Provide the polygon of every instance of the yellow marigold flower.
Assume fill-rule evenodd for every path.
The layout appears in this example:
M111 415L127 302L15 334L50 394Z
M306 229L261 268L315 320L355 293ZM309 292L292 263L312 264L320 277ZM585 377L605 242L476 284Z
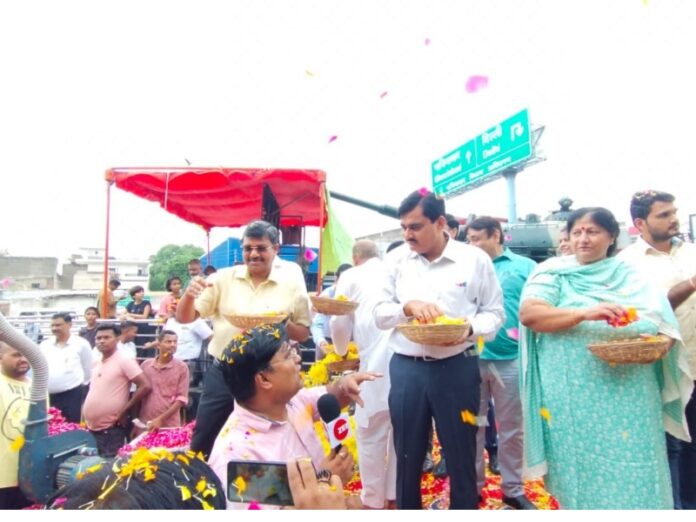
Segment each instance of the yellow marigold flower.
M315 385L321 385L327 383L329 378L328 371L325 364L316 363L311 366L308 373L310 381Z
M442 315L438 317L437 317L434 322L436 324L464 324L464 319L460 318L453 318L446 315Z
M335 295L335 299L339 301L346 301L350 300L345 296L346 295L340 294L336 296Z
M540 410L540 414L549 424L551 420L551 414L549 410L545 407L542 407Z
M10 450L16 452L20 451L22 447L23 447L25 443L25 439L23 435L20 434L10 445Z
M473 413L468 410L462 410L460 413L463 422L477 427L478 423L476 417Z
M247 488L247 484L244 478L240 475L235 479L234 484L237 490L240 497L245 492Z
M196 487L196 491L200 493L204 491L206 489L207 485L205 478L201 477L201 479L197 482Z

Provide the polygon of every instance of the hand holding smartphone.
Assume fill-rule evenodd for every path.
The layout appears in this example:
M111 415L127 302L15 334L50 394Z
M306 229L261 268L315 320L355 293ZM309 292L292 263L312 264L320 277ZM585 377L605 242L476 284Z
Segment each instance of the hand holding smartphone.
M254 501L261 504L280 506L293 506L294 504L288 481L287 467L285 463L278 462L245 461L233 460L228 462L227 475L227 496L229 501L247 503Z

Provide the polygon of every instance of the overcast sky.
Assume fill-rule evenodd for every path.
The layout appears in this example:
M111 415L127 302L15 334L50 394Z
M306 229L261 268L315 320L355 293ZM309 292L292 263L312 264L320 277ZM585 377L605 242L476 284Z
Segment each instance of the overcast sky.
M578 205L604 205L626 221L631 192L650 187L676 193L685 227L690 213L696 213L693 151L696 122L694 54L696 47L696 1L639 0L317 1L73 1L0 2L0 165L2 180L0 249L15 255L67 256L81 246L103 246L105 234L105 169L116 166L186 166L186 158L195 166L319 168L326 171L329 189L395 207L409 191L431 185L430 162L523 108L528 108L533 123L547 127L540 143L548 160L521 173L517 179L518 215L549 213L566 194ZM163 244L190 242L205 247L205 233L130 194L115 189L112 200L112 252L119 257L152 255ZM508 216L505 181L501 180L447 201L448 210L463 217L470 213ZM354 237L397 226L396 221L344 203L335 203L340 218ZM472 74L489 77L488 87L471 94L464 87ZM212 233L213 246L227 235L227 230Z

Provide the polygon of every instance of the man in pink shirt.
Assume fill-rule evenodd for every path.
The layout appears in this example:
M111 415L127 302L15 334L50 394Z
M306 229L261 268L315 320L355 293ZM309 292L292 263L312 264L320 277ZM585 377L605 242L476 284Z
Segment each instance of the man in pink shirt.
M235 399L235 407L216 440L208 463L221 480L223 487L227 487L227 463L231 460L288 461L303 457L311 458L316 469L326 469L339 476L345 484L352 477L354 464L353 459L345 448L326 457L313 423L318 420L317 401L324 393L334 394L343 407L354 401L363 406L360 396L360 383L378 378L381 374L370 372L347 375L327 386L305 389L300 375L301 359L296 349L289 344L285 327L281 325L270 325L244 331L230 342L218 360L224 380ZM236 502L228 502L228 507L246 507Z
M88 428L95 437L99 454L104 457L113 457L125 442L129 423L128 414L131 408L138 404L144 396L150 392L150 384L137 363L116 349L120 331L119 327L113 324L102 324L97 327L96 340L96 348L102 355L102 360L94 362L92 373L90 388L84 403L83 412ZM132 382L138 387L129 401L129 390Z
M180 409L188 403L189 377L189 371L185 362L174 358L174 354L177 349L177 334L170 330L163 330L159 335L157 344L158 356L153 359L147 359L142 364L142 370L152 386L151 392L143 400L140 411L139 419L147 424L148 430L156 430L162 427L177 427L181 425Z

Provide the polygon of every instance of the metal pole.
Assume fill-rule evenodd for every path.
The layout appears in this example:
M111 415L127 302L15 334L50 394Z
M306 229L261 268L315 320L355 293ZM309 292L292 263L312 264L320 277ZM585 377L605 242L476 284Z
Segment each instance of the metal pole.
M112 181L107 181L107 191L106 214L106 234L104 260L104 269L102 294L102 298L100 301L100 313L102 318L107 318L108 314L108 295L109 259L110 226L110 192Z
M516 194L515 180L517 172L513 169L510 169L503 172L503 175L506 180L507 185L508 201L508 219L510 223L517 223Z

